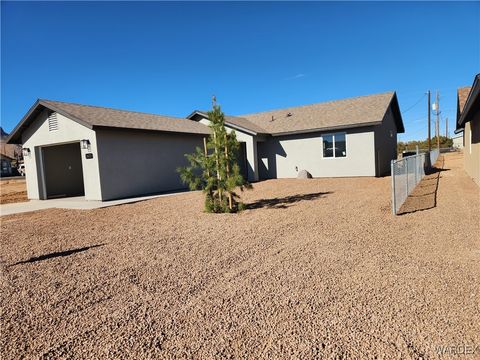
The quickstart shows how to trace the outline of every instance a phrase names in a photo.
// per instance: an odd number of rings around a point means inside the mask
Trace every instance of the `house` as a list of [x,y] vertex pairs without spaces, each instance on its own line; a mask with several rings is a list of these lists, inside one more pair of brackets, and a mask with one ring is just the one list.
[[463,129],[464,159],[464,166],[466,171],[480,187],[480,74],[476,74],[472,87],[459,88],[457,94],[457,130]]
[[5,155],[11,159],[16,160],[20,158],[21,156],[21,146],[16,144],[7,144],[7,140],[9,136],[9,134],[5,132],[3,128],[1,126],[0,129],[0,154],[1,154]]
[[[47,100],[38,100],[19,123],[8,139],[8,143],[22,143],[29,199],[44,199],[68,196],[84,196],[88,200],[108,200],[145,194],[176,190],[185,188],[176,169],[186,164],[185,154],[193,152],[197,146],[203,146],[203,139],[210,134],[208,115],[206,111],[194,111],[186,119]],[[296,177],[299,171],[306,170],[316,177],[367,176],[381,176],[389,173],[391,160],[396,158],[397,134],[404,131],[396,93],[387,93],[239,116],[226,116],[225,123],[228,130],[235,131],[241,145],[238,159],[242,174],[251,181],[266,179]]]
[[[226,127],[235,131],[243,149],[242,153],[246,154],[246,168],[249,181],[277,178],[295,178],[300,170],[306,170],[315,177],[383,176],[389,173],[391,160],[397,157],[397,133],[404,133],[404,128],[396,93],[387,93],[365,96],[244,115],[224,117]],[[187,117],[204,124],[209,124],[208,116],[205,111],[196,110]]]
[[23,151],[26,174],[27,190],[29,199],[44,199],[68,196],[84,196],[88,200],[108,200],[184,188],[176,168],[186,164],[184,154],[193,152],[196,146],[202,146],[203,138],[210,133],[208,127],[190,120],[150,114],[38,99],[13,131],[8,139],[8,143],[23,143]]
[[0,153],[0,175],[1,177],[5,177],[12,176],[13,174],[12,163],[15,159],[12,158],[2,153]]
[[455,133],[452,139],[453,142],[452,147],[459,150],[463,150],[463,132],[461,129],[459,132],[455,131]]

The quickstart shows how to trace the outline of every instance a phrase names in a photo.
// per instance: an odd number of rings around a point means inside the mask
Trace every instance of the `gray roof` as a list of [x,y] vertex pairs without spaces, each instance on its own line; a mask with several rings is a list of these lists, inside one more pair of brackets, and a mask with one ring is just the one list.
[[98,127],[121,128],[181,133],[200,134],[206,135],[210,134],[210,129],[206,126],[197,122],[183,118],[178,118],[166,116],[101,107],[47,100],[37,100],[37,101],[12,132],[7,142],[13,143],[21,141],[21,133],[36,117],[42,110],[49,109],[59,113],[90,128]]
[[392,105],[396,121],[398,132],[404,132],[404,128],[395,92],[388,92],[386,93],[364,96],[302,106],[280,109],[257,113],[242,115],[239,117],[246,119],[257,126],[263,129],[267,133],[275,135],[310,132],[320,130],[347,128],[381,124],[388,108]]
[[[405,131],[395,91],[385,93],[352,98],[289,108],[236,116],[225,116],[225,123],[234,128],[255,134],[268,134],[276,136],[299,133],[303,133],[377,125],[382,122],[389,106],[393,112],[398,132],[402,133]],[[193,119],[197,114],[208,118],[207,111],[197,110],[187,117]]]
[[[255,134],[267,134],[266,130],[250,121],[244,118],[236,116],[224,115],[225,124],[233,128]],[[199,110],[195,110],[186,118],[191,119],[197,114],[198,114],[208,119],[208,111]]]

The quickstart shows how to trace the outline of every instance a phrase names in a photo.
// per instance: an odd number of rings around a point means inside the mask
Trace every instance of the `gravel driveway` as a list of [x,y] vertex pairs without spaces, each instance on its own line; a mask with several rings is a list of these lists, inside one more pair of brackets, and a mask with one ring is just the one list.
[[437,347],[446,345],[477,346],[472,359],[480,356],[480,190],[462,169],[461,154],[445,155],[444,171],[440,172],[435,208],[413,209],[401,216],[391,216],[390,177],[267,181],[255,184],[255,189],[244,195],[250,209],[238,215],[213,215],[202,213],[202,196],[197,192],[127,205],[87,211],[69,210],[47,210],[1,218],[0,343],[1,359],[36,358],[240,358],[387,358],[437,358]]

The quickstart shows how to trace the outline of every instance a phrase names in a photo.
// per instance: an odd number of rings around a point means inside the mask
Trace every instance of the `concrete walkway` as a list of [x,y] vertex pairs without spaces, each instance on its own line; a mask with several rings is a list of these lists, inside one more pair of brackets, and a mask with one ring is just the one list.
[[83,197],[74,197],[54,199],[44,200],[31,200],[26,202],[6,204],[0,205],[0,216],[9,215],[53,208],[87,210],[126,204],[162,197],[175,195],[184,193],[183,192],[168,193],[146,196],[107,201],[99,201],[87,200]]

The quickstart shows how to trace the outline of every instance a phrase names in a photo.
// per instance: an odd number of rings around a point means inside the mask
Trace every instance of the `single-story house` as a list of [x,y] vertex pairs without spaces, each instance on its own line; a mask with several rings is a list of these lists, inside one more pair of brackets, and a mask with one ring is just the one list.
[[[390,161],[397,158],[397,133],[404,133],[404,127],[395,91],[379,94],[359,97],[244,115],[225,117],[226,127],[236,132],[238,140],[242,142],[245,149],[248,179],[252,181],[276,178],[295,178],[300,170],[306,170],[314,177],[336,177],[381,176],[388,174],[390,170]],[[207,112],[196,110],[190,114],[188,118],[207,125],[209,122]]]
[[0,153],[0,177],[4,177],[13,176],[12,163],[14,160],[16,160],[2,153]]
[[[46,100],[38,100],[19,123],[8,139],[8,143],[23,143],[28,195],[29,199],[45,199],[63,196],[84,196],[88,200],[108,200],[144,194],[176,190],[184,188],[176,169],[187,163],[184,154],[193,152],[196,146],[203,146],[203,139],[210,134],[208,115],[206,111],[194,111],[185,119]],[[369,176],[381,176],[389,173],[391,160],[396,158],[397,133],[405,132],[396,93],[380,94],[239,116],[226,116],[226,128],[235,131],[240,142],[239,164],[244,175],[250,182],[264,179],[296,177],[299,170],[306,170],[316,177]]]
[[457,96],[457,130],[463,129],[464,159],[464,164],[466,172],[470,175],[475,182],[480,186],[480,74],[476,74],[472,87],[466,87],[458,89]]
[[23,151],[26,174],[28,199],[44,199],[68,196],[84,196],[88,200],[108,200],[185,188],[176,170],[178,166],[186,165],[184,154],[193,152],[196,146],[202,146],[204,137],[210,133],[209,128],[192,120],[120,110],[45,100],[38,100],[32,107],[12,132],[8,140],[9,143],[23,143]]
[[458,131],[460,132],[455,132],[454,136],[452,138],[452,143],[453,141],[452,147],[459,150],[463,150],[463,131]]

